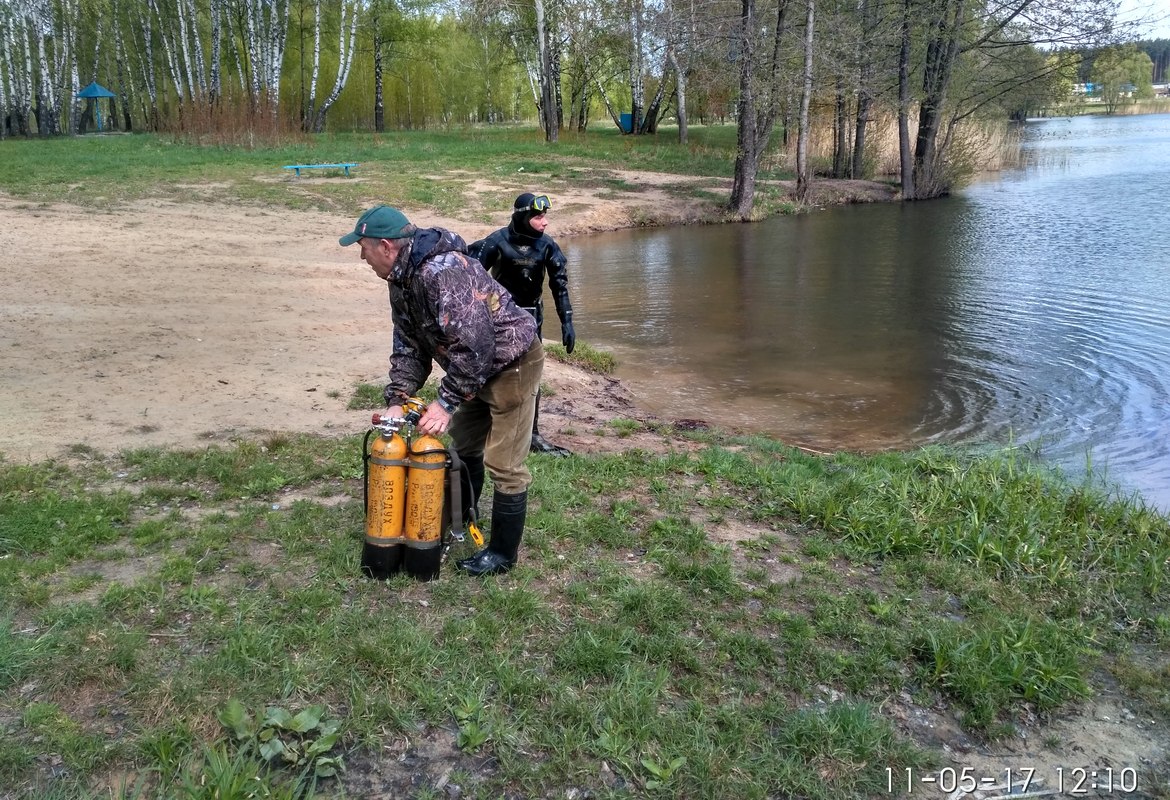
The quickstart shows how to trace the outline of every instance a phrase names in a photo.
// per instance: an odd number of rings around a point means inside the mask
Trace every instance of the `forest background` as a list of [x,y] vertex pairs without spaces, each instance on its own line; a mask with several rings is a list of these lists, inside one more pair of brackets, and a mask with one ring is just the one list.
[[[896,175],[904,200],[942,196],[981,167],[980,159],[1002,124],[1081,98],[1099,100],[1109,112],[1151,96],[1170,66],[1170,40],[1135,41],[1157,19],[1121,14],[1115,0],[859,0],[689,0],[193,0],[0,0],[0,137],[105,131],[170,131],[192,142],[250,145],[327,131],[410,129],[539,121],[547,141],[555,141],[563,130],[584,131],[601,116],[634,136],[655,135],[664,119],[685,143],[690,120],[737,125],[736,166],[728,206],[739,219],[752,219],[757,174],[772,161],[781,161],[796,179],[796,199],[807,200],[812,175],[859,178]],[[109,88],[111,97],[85,101],[77,95],[90,81]],[[1092,98],[1075,90],[1093,83]]]

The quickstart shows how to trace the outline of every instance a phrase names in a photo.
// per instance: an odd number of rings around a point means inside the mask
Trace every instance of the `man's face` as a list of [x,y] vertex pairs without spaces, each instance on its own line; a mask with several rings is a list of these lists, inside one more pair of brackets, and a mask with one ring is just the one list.
[[359,240],[361,251],[360,256],[382,280],[388,279],[399,251],[400,247],[391,240],[364,237]]
[[530,227],[539,234],[543,233],[548,225],[548,221],[545,213],[541,213],[530,218],[529,223]]

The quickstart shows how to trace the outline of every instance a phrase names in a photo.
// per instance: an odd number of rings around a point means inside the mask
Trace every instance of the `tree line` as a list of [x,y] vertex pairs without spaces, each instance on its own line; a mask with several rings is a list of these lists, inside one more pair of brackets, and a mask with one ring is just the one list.
[[[550,143],[565,129],[585,130],[599,113],[631,135],[653,135],[668,117],[685,143],[690,122],[733,121],[739,128],[731,207],[743,219],[751,216],[757,175],[770,146],[794,144],[798,194],[806,196],[812,172],[808,153],[813,135],[832,140],[831,175],[862,178],[872,173],[868,140],[877,119],[896,120],[902,191],[907,200],[945,195],[962,176],[962,127],[980,119],[1002,119],[1053,100],[1076,76],[1086,56],[1134,38],[1134,23],[1118,24],[1116,0],[0,0],[0,136],[71,134],[109,125],[129,131],[237,124],[308,131],[403,128],[537,119]],[[93,80],[115,92],[111,101],[82,102],[76,93]]]

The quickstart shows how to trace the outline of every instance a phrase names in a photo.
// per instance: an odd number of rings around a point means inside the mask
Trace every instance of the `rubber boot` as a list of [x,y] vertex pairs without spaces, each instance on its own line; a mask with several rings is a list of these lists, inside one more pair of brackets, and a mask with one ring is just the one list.
[[526,517],[527,503],[527,491],[512,495],[504,494],[496,491],[493,498],[491,537],[489,545],[474,556],[457,562],[458,567],[475,576],[494,575],[508,572],[516,563]]
[[562,457],[568,456],[572,454],[568,449],[555,445],[547,441],[539,432],[538,427],[540,400],[540,394],[538,390],[536,401],[531,441],[530,446],[530,452],[542,453]]

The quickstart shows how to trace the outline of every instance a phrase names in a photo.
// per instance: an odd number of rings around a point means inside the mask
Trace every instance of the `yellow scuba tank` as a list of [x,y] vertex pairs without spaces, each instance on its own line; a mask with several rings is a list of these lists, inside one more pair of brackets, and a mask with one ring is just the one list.
[[[403,532],[406,512],[407,444],[398,431],[399,422],[375,414],[363,447],[365,466],[365,538],[360,567],[367,577],[384,580],[399,572],[402,568],[404,544]],[[378,436],[370,447],[370,436],[376,432]]]
[[442,557],[441,543],[444,511],[445,487],[447,480],[448,454],[441,441],[432,436],[424,435],[414,438],[410,445],[408,457],[406,515],[405,519],[403,565],[407,573],[421,580],[429,580],[438,576]]

